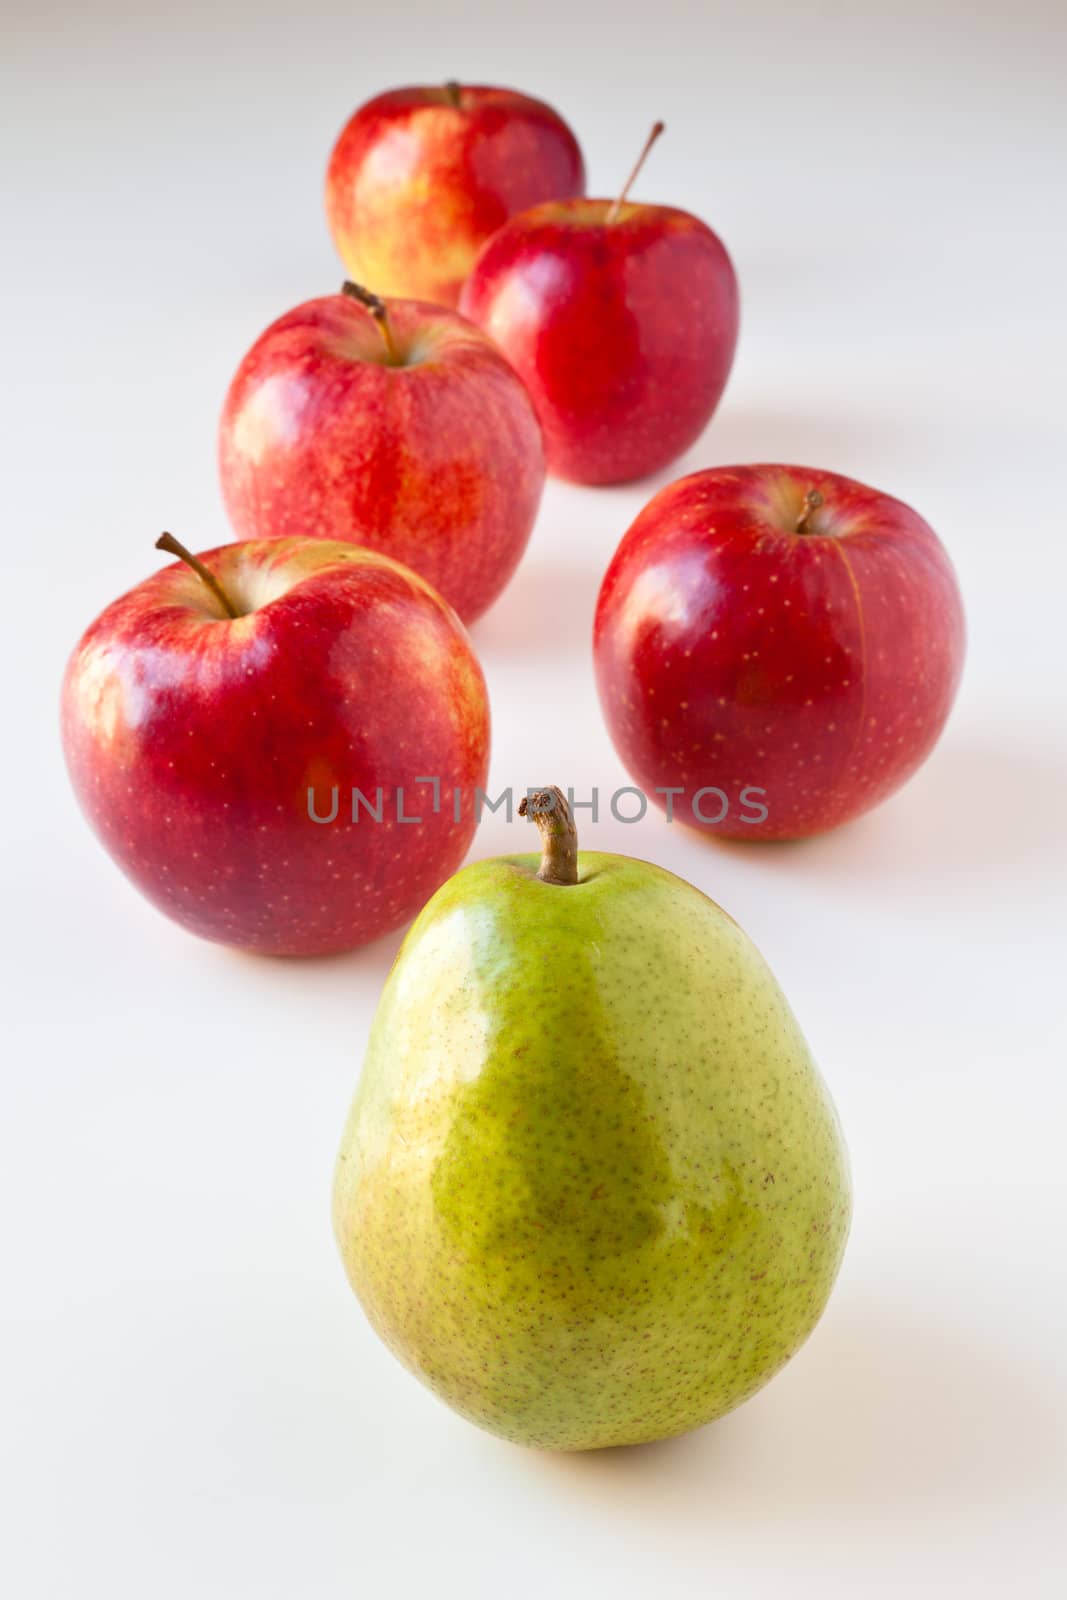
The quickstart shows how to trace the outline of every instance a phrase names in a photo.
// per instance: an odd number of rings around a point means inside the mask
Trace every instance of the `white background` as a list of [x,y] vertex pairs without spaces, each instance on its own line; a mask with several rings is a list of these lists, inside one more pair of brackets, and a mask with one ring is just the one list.
[[[692,1596],[1063,1595],[1067,1564],[1054,1525],[1067,1489],[1064,1025],[1064,451],[1063,8],[1057,4],[725,5],[430,4],[56,5],[9,6],[3,321],[4,663],[3,1096],[0,1108],[0,1589],[19,1600],[243,1600],[376,1594]],[[340,281],[321,213],[321,177],[332,139],[354,105],[384,86],[451,77],[515,84],[552,100],[580,133],[595,193],[615,188],[656,115],[669,123],[637,193],[700,212],[732,248],[744,291],[741,353],[719,417],[674,473],[708,464],[779,458],[851,473],[910,501],[937,527],[959,567],[972,631],[966,682],[942,746],[907,790],[861,823],[800,847],[722,846],[663,823],[582,825],[585,843],[662,861],[720,899],[762,946],[797,1010],[836,1097],[853,1153],[857,1216],[842,1278],[823,1324],[791,1367],[740,1413],[681,1442],[576,1458],[526,1454],[455,1419],[393,1362],[366,1327],[337,1263],[327,1217],[332,1161],[377,993],[398,941],[310,965],[260,961],[195,942],[142,903],[94,843],[71,801],[58,753],[55,704],[64,657],[95,612],[158,565],[151,543],[164,525],[199,549],[227,538],[213,467],[216,414],[235,361],[272,316]],[[587,635],[601,570],[654,483],[609,492],[550,486],[529,553],[511,589],[475,632],[495,713],[493,785],[551,781],[610,790],[624,780],[594,701]],[[476,854],[518,847],[500,817],[482,826]]]

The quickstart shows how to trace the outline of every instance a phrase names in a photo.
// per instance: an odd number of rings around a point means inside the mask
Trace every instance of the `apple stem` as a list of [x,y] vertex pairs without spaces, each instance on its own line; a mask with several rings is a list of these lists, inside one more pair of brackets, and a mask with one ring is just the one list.
[[461,109],[461,86],[456,80],[449,80],[444,85],[444,92],[447,101],[450,106],[456,109]]
[[219,602],[231,619],[237,619],[240,614],[234,606],[216,576],[169,532],[164,532],[155,543],[155,548],[177,556],[197,574]]
[[577,832],[567,799],[559,788],[553,787],[533,792],[521,798],[518,809],[520,816],[532,818],[541,834],[542,857],[537,876],[543,882],[555,885],[573,885],[579,882],[577,855]]
[[398,366],[402,364],[395,343],[389,320],[387,307],[384,300],[351,280],[346,280],[342,286],[342,293],[356,300],[368,310],[374,319],[382,335],[390,365]]
[[808,522],[812,513],[823,505],[823,496],[818,490],[812,489],[805,494],[803,506],[794,526],[794,531],[799,534],[806,532]]
[[619,196],[612,204],[605,218],[606,226],[615,222],[632,186],[640,172],[653,145],[665,130],[665,124],[658,120],[653,126],[642,150]]

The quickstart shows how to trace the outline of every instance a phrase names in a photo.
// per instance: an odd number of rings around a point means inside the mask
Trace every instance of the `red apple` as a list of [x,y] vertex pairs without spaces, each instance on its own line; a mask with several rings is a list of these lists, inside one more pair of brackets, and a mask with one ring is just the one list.
[[[290,540],[232,544],[159,571],[108,607],[83,636],[68,664],[62,694],[62,741],[73,786],[88,820],[118,865],[157,907],[202,937],[262,953],[308,955],[351,949],[405,922],[461,863],[474,830],[474,787],[485,783],[489,733],[485,683],[467,637],[451,610],[422,579],[382,555],[331,541]],[[163,548],[182,550],[166,535]]]
[[395,557],[428,579],[468,622],[479,616],[504,588],[525,549],[540,502],[545,472],[540,429],[529,398],[515,374],[483,334],[452,311],[411,301],[383,301],[350,284],[345,292],[304,303],[274,322],[248,351],[229,388],[219,429],[221,485],[232,524],[241,539],[304,535],[353,541]]
[[628,186],[618,201],[579,199],[544,203],[507,222],[483,248],[464,288],[459,308],[493,337],[529,389],[542,425],[549,472],[580,483],[605,484],[640,478],[669,464],[699,436],[715,409],[729,374],[737,338],[739,308],[736,276],[724,246],[704,222],[681,210],[626,201]]
[[602,583],[595,620],[594,649],[599,695],[616,748],[636,782],[681,820],[708,826],[727,837],[783,839],[807,836],[858,816],[894,792],[930,754],[950,711],[962,668],[965,634],[961,599],[950,561],[932,529],[908,505],[837,474],[799,467],[758,465],[701,471],[667,486],[650,501],[623,538]]
[[579,195],[585,190],[582,151],[569,127],[549,105],[509,89],[451,84],[403,88],[383,93],[362,106],[348,122],[331,153],[326,186],[327,218],[336,247],[350,274],[385,294],[428,300],[454,307],[480,245],[512,215],[544,200]]

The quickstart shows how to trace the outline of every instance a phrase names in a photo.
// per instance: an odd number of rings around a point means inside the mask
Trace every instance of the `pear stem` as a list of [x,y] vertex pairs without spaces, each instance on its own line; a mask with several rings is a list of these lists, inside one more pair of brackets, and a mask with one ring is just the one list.
[[402,365],[395,343],[388,315],[388,310],[384,300],[353,281],[347,279],[342,286],[342,293],[360,303],[370,312],[378,327],[383,339],[389,364],[395,366]]
[[576,829],[570,807],[564,794],[557,786],[530,793],[521,799],[518,809],[520,816],[532,818],[541,834],[542,857],[537,877],[547,884],[567,886],[579,883],[577,853],[578,845]]
[[813,512],[823,505],[823,497],[820,491],[813,489],[807,491],[804,497],[803,507],[794,525],[794,531],[799,534],[805,533],[810,518]]
[[231,619],[237,619],[240,615],[216,576],[169,532],[164,532],[155,543],[155,548],[177,556],[197,574],[221,605]]
[[461,88],[460,84],[454,80],[448,80],[443,87],[447,102],[452,107],[456,109],[461,109],[461,96],[460,92]]
[[605,224],[609,226],[615,222],[631,188],[640,172],[653,145],[665,130],[665,124],[658,120],[653,126],[642,150],[619,196],[612,204],[605,218]]

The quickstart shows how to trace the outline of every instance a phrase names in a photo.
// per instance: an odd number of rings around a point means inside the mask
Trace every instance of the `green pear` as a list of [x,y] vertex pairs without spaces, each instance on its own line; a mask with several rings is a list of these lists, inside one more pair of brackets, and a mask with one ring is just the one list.
[[761,955],[731,917],[694,887],[655,865],[622,856],[577,851],[573,822],[559,790],[536,793],[530,811],[542,832],[543,854],[483,860],[456,873],[424,907],[398,954],[376,1013],[361,1081],[345,1131],[335,1179],[334,1225],[348,1276],[374,1328],[399,1359],[460,1414],[511,1441],[560,1451],[616,1446],[672,1436],[709,1422],[754,1394],[801,1346],[825,1307],[843,1252],[851,1214],[847,1156],[835,1112],[794,1016]]

